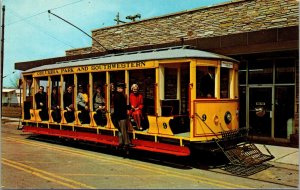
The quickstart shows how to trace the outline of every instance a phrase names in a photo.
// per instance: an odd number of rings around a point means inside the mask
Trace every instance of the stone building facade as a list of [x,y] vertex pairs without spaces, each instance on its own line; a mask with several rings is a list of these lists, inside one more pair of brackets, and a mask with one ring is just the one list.
[[[295,0],[274,0],[270,1],[264,0],[238,0],[227,3],[220,4],[215,6],[201,8],[153,18],[119,25],[115,26],[97,29],[92,31],[92,36],[104,46],[108,49],[124,49],[133,47],[146,46],[165,43],[171,43],[180,41],[181,39],[188,40],[203,38],[207,38],[258,31],[277,28],[282,28],[294,26],[299,26],[299,2]],[[66,55],[72,55],[80,53],[89,53],[104,50],[103,48],[93,41],[92,49],[86,48],[66,51]]]

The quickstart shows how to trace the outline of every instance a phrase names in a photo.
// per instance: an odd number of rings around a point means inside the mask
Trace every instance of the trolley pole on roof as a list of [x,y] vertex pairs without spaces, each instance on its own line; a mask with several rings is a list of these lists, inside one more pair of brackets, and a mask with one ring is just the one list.
[[103,45],[94,38],[78,27],[68,21],[53,13],[49,10],[48,9],[48,13],[53,15],[67,23],[79,30],[92,39],[96,42],[106,51],[108,51]]

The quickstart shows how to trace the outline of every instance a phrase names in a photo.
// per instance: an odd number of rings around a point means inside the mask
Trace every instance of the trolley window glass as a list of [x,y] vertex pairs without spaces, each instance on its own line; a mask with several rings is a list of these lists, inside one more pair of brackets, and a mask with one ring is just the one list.
[[177,99],[177,68],[165,68],[165,85],[164,83],[165,89],[165,99]]
[[221,73],[220,88],[220,94],[221,92],[220,97],[223,98],[229,98],[229,91],[230,93],[229,88],[230,84],[229,83],[230,79],[229,81],[229,74],[230,70],[227,68],[221,68]]
[[197,83],[196,86],[197,88],[196,93],[196,97],[199,98],[214,98],[215,96],[215,67],[201,66],[197,66],[196,75],[196,79]]

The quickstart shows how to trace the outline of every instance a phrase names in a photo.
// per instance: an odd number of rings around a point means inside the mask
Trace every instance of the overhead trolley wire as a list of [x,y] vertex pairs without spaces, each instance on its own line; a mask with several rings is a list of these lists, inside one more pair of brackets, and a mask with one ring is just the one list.
[[108,49],[106,48],[98,41],[90,35],[75,25],[61,17],[53,13],[49,10],[48,9],[48,13],[53,15],[67,23],[79,30],[92,39],[96,42],[106,51],[108,51]]
[[[25,18],[24,18],[19,15],[14,11],[10,9],[17,17],[21,18],[20,20],[13,22],[7,24],[6,27],[7,26],[20,22],[24,21],[33,26],[44,33],[52,38],[56,39],[56,40],[61,42],[62,43],[71,47],[74,48],[73,46],[66,43],[60,40],[44,31],[40,29],[41,28],[34,25],[34,24],[29,22],[28,19],[32,18],[45,13],[51,14],[55,16],[60,19],[76,28],[82,32],[93,40],[99,45],[106,51],[108,51],[108,49],[104,47],[101,43],[81,29],[68,21],[53,13],[52,14],[51,10],[61,9],[60,8],[68,6],[73,4],[78,3],[85,0],[80,0],[70,3],[57,7],[50,9],[46,11],[43,11],[27,17]],[[95,48],[100,51],[96,46]]]
[[[55,37],[47,32],[43,30],[40,29],[42,28],[36,25],[31,22],[27,21],[29,20],[24,19],[23,21],[25,21],[25,22],[41,32],[50,37],[68,46],[72,48],[76,48],[75,47]],[[20,18],[22,18],[20,15],[11,9],[9,7],[9,9],[11,12],[12,13],[16,16]]]
[[[27,20],[33,17],[38,16],[44,13],[48,13],[48,10],[46,10],[41,12],[40,12],[30,16],[23,18],[22,18],[19,20],[6,24],[6,26],[7,26],[17,23]],[[50,9],[49,10],[53,10],[60,9],[60,8],[68,6],[74,4],[78,3],[82,1],[85,1],[83,0],[80,0],[70,3],[57,7]]]

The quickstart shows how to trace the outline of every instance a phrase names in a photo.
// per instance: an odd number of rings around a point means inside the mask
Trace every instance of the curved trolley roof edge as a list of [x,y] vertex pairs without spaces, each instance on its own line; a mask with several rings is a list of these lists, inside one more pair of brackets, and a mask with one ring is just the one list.
[[167,48],[155,49],[140,51],[124,53],[116,54],[109,54],[104,56],[73,60],[69,61],[57,62],[51,65],[51,68],[49,68],[49,65],[45,65],[29,69],[22,73],[27,73],[45,70],[62,68],[76,66],[81,66],[112,63],[129,62],[146,61],[155,60],[168,59],[191,58],[219,59],[227,61],[238,62],[238,61],[232,58],[222,55],[210,52],[192,49],[185,49],[181,48]]

